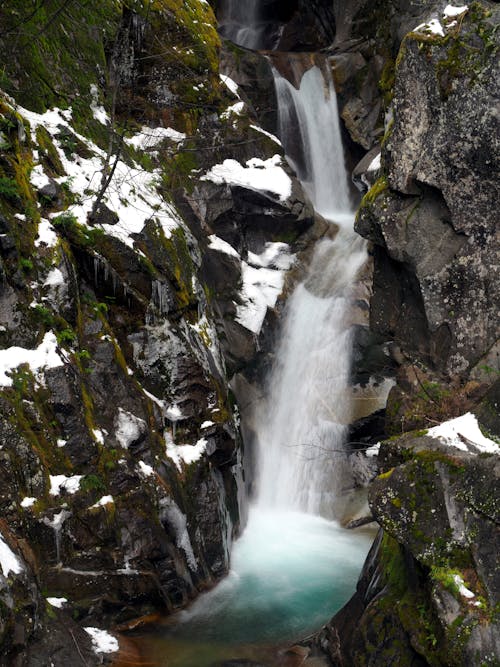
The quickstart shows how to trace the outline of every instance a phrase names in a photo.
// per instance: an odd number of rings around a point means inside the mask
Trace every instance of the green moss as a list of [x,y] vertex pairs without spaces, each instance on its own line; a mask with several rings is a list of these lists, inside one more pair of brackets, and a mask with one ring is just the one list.
[[36,137],[40,158],[46,172],[53,176],[53,177],[64,176],[65,172],[57,150],[48,131],[43,126],[39,125],[36,129]]
[[392,101],[394,93],[395,73],[395,61],[391,58],[386,61],[378,84],[379,89],[382,94],[385,108],[387,109]]
[[360,209],[364,207],[374,203],[377,198],[388,189],[389,186],[386,175],[381,175],[375,182],[368,192],[364,196],[360,205]]

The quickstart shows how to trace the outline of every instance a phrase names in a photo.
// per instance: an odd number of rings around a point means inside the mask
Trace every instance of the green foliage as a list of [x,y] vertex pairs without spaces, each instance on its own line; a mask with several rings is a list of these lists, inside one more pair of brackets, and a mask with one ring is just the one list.
[[29,273],[34,270],[34,266],[33,261],[27,258],[23,257],[19,259],[19,265],[21,270],[25,273]]
[[75,343],[77,339],[77,335],[73,329],[69,328],[66,328],[61,330],[56,333],[56,338],[59,345],[64,346],[70,346]]
[[19,188],[16,182],[13,178],[6,177],[4,176],[0,176],[0,197],[4,197],[10,200],[18,200],[20,196]]
[[102,492],[106,491],[106,487],[99,475],[93,474],[88,474],[81,479],[80,484],[80,490],[84,492],[95,491]]
[[39,320],[45,327],[50,328],[55,327],[55,319],[54,315],[50,309],[40,304],[36,304],[33,309],[33,312],[37,320]]

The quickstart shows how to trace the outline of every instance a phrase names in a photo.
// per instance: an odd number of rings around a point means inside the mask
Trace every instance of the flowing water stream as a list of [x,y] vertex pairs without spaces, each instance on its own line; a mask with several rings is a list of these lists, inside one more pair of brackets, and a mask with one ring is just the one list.
[[245,532],[233,547],[230,575],[213,590],[201,596],[190,608],[169,619],[148,636],[149,657],[155,665],[174,667],[212,667],[230,659],[252,659],[269,666],[295,664],[286,660],[278,650],[319,628],[349,599],[373,537],[369,531],[346,531],[335,521],[345,486],[350,486],[345,444],[351,410],[348,387],[351,361],[350,304],[356,277],[366,258],[363,240],[355,235],[334,90],[330,79],[316,66],[304,73],[298,90],[275,72],[281,139],[317,211],[340,230],[333,240],[318,241],[306,276],[287,301],[275,366],[269,375],[267,398],[257,411],[258,464],[256,478],[257,491]]

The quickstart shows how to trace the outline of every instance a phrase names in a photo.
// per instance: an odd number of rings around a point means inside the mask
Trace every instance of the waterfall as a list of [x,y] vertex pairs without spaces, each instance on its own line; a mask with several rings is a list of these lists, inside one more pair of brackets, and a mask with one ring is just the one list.
[[317,212],[331,220],[352,220],[352,216],[347,176],[345,168],[338,114],[336,95],[331,76],[324,74],[319,67],[315,66],[303,74],[298,90],[274,69],[279,119],[279,132],[288,156],[292,163]]
[[340,227],[335,239],[318,242],[305,280],[296,287],[287,304],[275,363],[268,380],[268,396],[257,418],[258,461],[257,502],[261,508],[288,508],[331,518],[335,516],[335,505],[344,487],[351,484],[345,449],[345,442],[352,411],[349,386],[352,344],[349,318],[352,293],[356,277],[366,258],[364,242],[353,232],[353,219],[341,140],[335,92],[332,83],[317,66],[304,73],[298,90],[275,71],[275,79],[279,108],[280,137],[317,212]]
[[257,50],[258,49],[273,48],[279,39],[280,29],[276,24],[265,17],[263,4],[261,0],[223,0],[218,12],[219,20],[219,31],[222,36],[245,48]]

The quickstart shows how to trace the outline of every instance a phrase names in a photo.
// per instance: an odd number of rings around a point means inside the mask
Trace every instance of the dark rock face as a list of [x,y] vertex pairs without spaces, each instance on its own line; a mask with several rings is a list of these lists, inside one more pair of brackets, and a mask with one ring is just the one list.
[[497,663],[500,657],[499,628],[495,613],[500,591],[500,573],[496,555],[499,545],[497,485],[500,469],[497,454],[479,456],[447,446],[429,437],[410,435],[383,443],[379,459],[384,472],[372,485],[369,496],[370,509],[383,528],[366,561],[355,595],[319,636],[318,641],[331,657],[334,665],[366,665],[391,664],[464,666]]
[[[498,59],[479,54],[498,50],[498,38],[493,27],[498,19],[498,11],[477,5],[462,18],[459,30],[440,38],[413,32],[404,39],[398,59],[394,88],[393,113],[382,148],[382,174],[362,202],[356,221],[356,230],[376,245],[374,291],[371,306],[371,323],[374,330],[397,343],[408,362],[423,363],[431,373],[423,382],[456,380],[459,385],[471,379],[488,386],[492,379],[483,369],[498,370],[498,333],[495,320],[499,305],[496,201],[498,197],[498,183],[491,165],[500,163],[496,143],[489,140],[498,130],[493,110],[498,94]],[[394,416],[400,419],[404,414],[396,408]],[[470,48],[473,55],[463,56]]]
[[[282,155],[281,145],[257,126],[256,105],[244,104],[219,80],[218,39],[210,7],[197,1],[174,10],[161,4],[147,14],[113,2],[99,3],[103,29],[92,8],[76,22],[71,11],[51,35],[67,66],[73,62],[70,79],[41,43],[23,52],[23,67],[12,63],[9,91],[40,112],[54,104],[52,84],[62,88],[81,69],[82,79],[70,89],[83,101],[52,124],[27,111],[17,112],[11,99],[0,95],[0,279],[0,353],[8,373],[0,379],[0,533],[19,565],[19,571],[0,572],[0,664],[42,664],[58,665],[97,664],[107,659],[92,652],[90,638],[80,627],[119,624],[151,612],[168,613],[184,605],[227,573],[230,544],[241,527],[241,435],[228,380],[236,369],[251,362],[258,348],[258,334],[237,322],[237,308],[244,304],[242,266],[273,243],[291,253],[291,246],[312,224],[313,210],[290,172],[292,196],[281,199],[276,193],[202,179],[212,166],[229,158],[243,165],[252,158],[264,161]],[[29,360],[48,335],[52,363],[8,365],[9,348],[22,349]],[[2,26],[15,26],[16,2],[1,7]],[[111,180],[97,207],[92,206],[103,168]],[[30,101],[23,84],[30,75],[37,91],[49,85],[45,95]],[[93,60],[82,24],[98,28],[91,48],[100,51]],[[249,58],[246,68],[249,78],[270,65]],[[61,610],[51,606],[46,596],[68,598]],[[26,35],[37,28],[27,18]],[[88,182],[79,188],[92,161]],[[43,54],[51,68],[39,67]],[[106,154],[115,140],[115,153]]]

